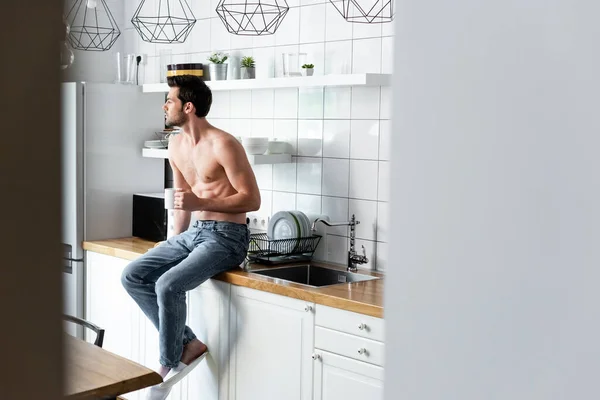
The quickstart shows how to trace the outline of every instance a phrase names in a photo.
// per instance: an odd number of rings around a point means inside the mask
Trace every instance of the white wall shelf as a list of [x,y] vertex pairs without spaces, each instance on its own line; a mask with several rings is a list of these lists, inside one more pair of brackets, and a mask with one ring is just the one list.
[[[306,77],[290,77],[255,79],[243,79],[216,81],[206,81],[206,84],[214,91],[242,90],[280,88],[302,88],[336,86],[391,86],[391,74],[361,73],[359,74],[347,74],[325,75]],[[160,92],[168,92],[169,89],[166,83],[143,84],[143,92],[147,93]]]
[[168,151],[169,150],[165,149],[164,149],[142,148],[142,155],[143,157],[152,158],[161,158],[165,159],[168,158]]
[[[255,155],[247,154],[248,159],[251,165],[271,164],[290,163],[292,160],[292,156],[289,154],[271,154]],[[164,159],[168,158],[168,153],[167,149],[158,149],[142,148],[142,156],[149,158],[160,158]]]

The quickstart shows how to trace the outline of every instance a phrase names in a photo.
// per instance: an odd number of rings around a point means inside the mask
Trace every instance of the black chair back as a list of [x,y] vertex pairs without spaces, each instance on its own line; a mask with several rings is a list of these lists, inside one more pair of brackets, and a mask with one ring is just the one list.
[[97,346],[102,348],[104,335],[105,330],[92,323],[83,319],[69,315],[65,314],[63,316],[63,320],[70,322],[80,325],[89,329],[96,333],[96,338],[93,344]]

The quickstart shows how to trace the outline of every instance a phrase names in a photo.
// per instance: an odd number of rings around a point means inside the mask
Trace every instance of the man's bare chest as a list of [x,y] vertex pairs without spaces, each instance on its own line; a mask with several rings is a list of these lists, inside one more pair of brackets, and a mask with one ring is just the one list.
[[197,151],[191,152],[180,154],[176,154],[174,159],[175,163],[186,181],[192,187],[198,184],[207,184],[218,180],[224,173],[223,169],[216,161],[210,153]]

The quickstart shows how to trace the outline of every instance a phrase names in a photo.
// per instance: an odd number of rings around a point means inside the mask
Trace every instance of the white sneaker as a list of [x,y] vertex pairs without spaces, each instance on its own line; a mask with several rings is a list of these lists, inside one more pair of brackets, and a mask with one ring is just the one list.
[[147,392],[146,400],[165,400],[168,396],[173,386],[184,378],[188,374],[205,358],[209,351],[207,351],[194,360],[188,365],[181,362],[175,367],[171,369],[165,377],[163,383],[150,387]]

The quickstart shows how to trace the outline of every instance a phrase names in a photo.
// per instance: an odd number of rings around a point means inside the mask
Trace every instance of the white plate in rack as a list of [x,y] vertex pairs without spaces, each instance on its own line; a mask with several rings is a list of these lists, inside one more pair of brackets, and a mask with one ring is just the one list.
[[310,222],[308,218],[304,212],[297,210],[295,210],[291,212],[296,216],[299,223],[300,223],[301,227],[300,237],[307,237],[311,236],[311,229]]
[[301,237],[301,226],[296,217],[289,211],[281,211],[276,213],[275,213],[269,222],[267,234],[270,240],[287,239],[295,239]]

